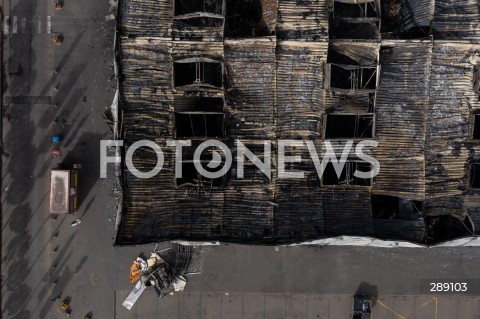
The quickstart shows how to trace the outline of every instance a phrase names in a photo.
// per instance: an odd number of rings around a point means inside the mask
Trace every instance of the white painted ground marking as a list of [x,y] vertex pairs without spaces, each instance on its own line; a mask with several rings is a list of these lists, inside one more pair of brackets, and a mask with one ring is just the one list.
[[6,16],[4,17],[3,30],[5,34],[9,34],[9,16]]
[[26,33],[26,27],[27,19],[26,17],[22,17],[21,24],[21,33],[24,34]]
[[47,16],[47,33],[50,34],[51,32],[51,23],[52,21],[51,16]]
[[37,30],[39,34],[43,31],[41,29],[42,25],[42,22],[41,17],[38,17],[38,28]]
[[13,16],[12,29],[12,33],[15,34],[17,33],[18,26],[17,25],[17,16]]

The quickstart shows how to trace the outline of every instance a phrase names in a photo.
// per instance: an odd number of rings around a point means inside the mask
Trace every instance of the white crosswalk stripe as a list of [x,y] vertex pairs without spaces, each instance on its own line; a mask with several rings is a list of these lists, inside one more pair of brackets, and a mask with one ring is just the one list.
[[22,17],[21,22],[21,33],[24,34],[26,33],[26,29],[27,19],[26,17]]
[[17,16],[13,16],[12,27],[12,33],[15,34],[17,33]]
[[33,33],[37,32],[39,34],[51,34],[52,30],[52,16],[40,16],[31,18],[24,16],[4,16],[0,25],[4,35],[15,34],[26,34],[31,32]]
[[51,16],[48,16],[47,19],[47,33],[50,34],[51,32]]
[[9,16],[5,16],[4,18],[3,25],[3,30],[4,34],[9,34],[9,22],[10,18]]

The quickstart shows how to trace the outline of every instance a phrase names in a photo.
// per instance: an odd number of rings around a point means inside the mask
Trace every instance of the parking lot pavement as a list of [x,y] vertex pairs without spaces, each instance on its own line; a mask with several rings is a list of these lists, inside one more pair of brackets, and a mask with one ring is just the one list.
[[[152,290],[146,290],[135,306],[129,311],[122,307],[121,303],[130,291],[120,290],[115,293],[116,300],[115,319],[167,318],[172,319],[188,318],[207,319],[248,319],[252,318],[305,319],[351,319],[352,313],[352,295],[298,294],[247,293],[238,293],[212,292],[208,293],[192,292],[179,293],[159,299]],[[480,297],[421,295],[419,296],[379,296],[372,299],[373,305],[370,319],[478,319],[480,312]]]
[[[480,318],[480,300],[478,293],[473,295],[426,295],[419,282],[426,278],[446,279],[456,271],[456,278],[473,278],[478,262],[478,250],[474,248],[421,248],[409,249],[337,246],[319,247],[312,246],[294,247],[247,246],[230,244],[210,247],[196,247],[202,261],[200,274],[189,276],[185,291],[158,299],[152,289],[148,288],[129,312],[121,305],[132,287],[127,278],[129,262],[119,265],[118,273],[125,276],[119,277],[115,294],[115,318],[302,318],[330,318],[335,319],[350,318],[353,294],[361,294],[371,296],[373,306],[372,318],[390,319],[440,319]],[[148,246],[137,246],[137,251],[148,251]],[[135,247],[129,247],[129,254],[135,254]]]

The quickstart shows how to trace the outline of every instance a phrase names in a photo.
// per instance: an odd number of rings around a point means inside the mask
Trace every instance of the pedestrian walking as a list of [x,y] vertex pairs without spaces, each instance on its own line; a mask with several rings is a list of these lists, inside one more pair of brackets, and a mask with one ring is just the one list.
[[80,224],[81,223],[81,219],[79,218],[77,219],[71,223],[71,226],[76,226]]
[[59,1],[57,1],[54,5],[55,10],[61,10],[63,6],[63,3]]

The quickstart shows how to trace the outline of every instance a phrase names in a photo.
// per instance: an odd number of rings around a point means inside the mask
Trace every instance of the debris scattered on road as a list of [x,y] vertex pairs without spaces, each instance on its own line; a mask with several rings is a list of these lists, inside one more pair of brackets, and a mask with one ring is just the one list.
[[130,269],[130,282],[135,284],[133,289],[122,304],[126,309],[130,310],[147,287],[152,285],[159,298],[168,294],[183,291],[187,282],[186,276],[188,275],[187,271],[192,261],[192,248],[188,246],[176,245],[174,249],[168,248],[161,251],[157,251],[157,245],[149,258],[144,258],[142,254],[135,259]]
[[106,21],[115,20],[115,16],[112,12],[112,14],[106,15],[105,18]]
[[77,225],[81,224],[81,219],[79,218],[77,219],[71,223],[72,228],[73,226],[77,226]]

